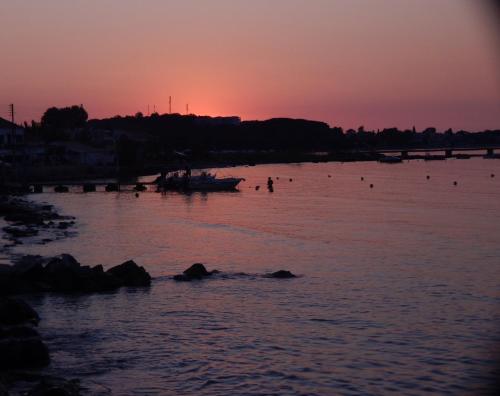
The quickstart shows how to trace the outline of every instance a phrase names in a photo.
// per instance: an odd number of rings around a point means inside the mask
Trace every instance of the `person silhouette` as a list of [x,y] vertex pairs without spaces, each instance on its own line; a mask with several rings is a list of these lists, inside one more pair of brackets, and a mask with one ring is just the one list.
[[268,177],[267,184],[268,190],[271,192],[273,192],[273,181],[271,177]]

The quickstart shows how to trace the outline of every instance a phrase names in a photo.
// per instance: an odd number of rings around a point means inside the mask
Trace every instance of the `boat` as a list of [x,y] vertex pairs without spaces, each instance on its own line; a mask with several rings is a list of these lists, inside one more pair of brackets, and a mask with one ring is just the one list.
[[379,159],[379,162],[384,163],[391,163],[389,164],[397,163],[401,163],[402,161],[402,159],[400,157],[396,156],[384,156]]
[[161,175],[154,181],[158,186],[158,190],[199,191],[235,191],[238,184],[245,179],[241,178],[229,177],[223,178],[217,178],[216,175],[206,172],[202,172],[198,175],[192,175],[187,172],[181,175],[177,172],[175,172],[170,175]]

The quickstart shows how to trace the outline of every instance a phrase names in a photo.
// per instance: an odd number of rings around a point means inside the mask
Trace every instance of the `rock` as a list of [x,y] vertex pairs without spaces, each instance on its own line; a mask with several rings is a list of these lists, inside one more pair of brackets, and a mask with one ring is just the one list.
[[81,288],[83,292],[99,292],[112,291],[117,289],[123,285],[121,281],[116,277],[108,273],[100,272],[102,273],[96,273],[92,268],[90,276],[82,278]]
[[199,278],[212,275],[211,274],[211,273],[207,271],[204,265],[200,263],[195,263],[190,267],[183,272],[186,276],[191,277],[199,277]]
[[50,360],[48,350],[41,340],[37,338],[29,338],[27,339],[10,339],[0,340],[0,369],[31,368],[47,366]]
[[0,277],[10,275],[13,271],[12,266],[7,264],[0,264]]
[[177,281],[184,281],[199,280],[212,275],[213,274],[219,271],[210,271],[212,272],[207,271],[204,265],[200,263],[195,263],[190,267],[182,273],[184,274],[176,275],[172,278]]
[[39,225],[43,223],[43,216],[37,213],[29,211],[25,211],[27,212],[20,212],[9,214],[5,216],[5,220],[11,222],[19,222],[25,224],[37,224]]
[[111,275],[118,279],[123,286],[149,286],[151,283],[151,277],[146,271],[143,267],[138,266],[134,261],[130,260],[111,268],[106,273]]
[[0,396],[9,396],[9,394],[6,386],[0,381]]
[[37,258],[37,256],[24,256],[22,260],[13,265],[12,275],[22,279],[39,280],[43,277],[45,270],[42,264],[42,261]]
[[283,279],[295,278],[297,276],[295,275],[289,271],[285,270],[280,270],[278,271],[277,271],[268,275],[268,277],[274,278]]
[[40,319],[36,311],[32,308],[25,302],[23,300],[10,298],[0,297],[0,324],[5,325],[15,325],[27,323],[31,323],[37,325]]
[[29,326],[24,325],[22,326],[10,326],[0,327],[0,339],[11,338],[30,338],[39,337],[38,332],[33,328]]
[[38,230],[31,228],[20,228],[9,226],[3,228],[3,231],[11,235],[15,238],[26,237],[36,236],[38,234]]
[[28,394],[28,396],[76,396],[80,395],[80,384],[78,380],[71,380],[69,381],[61,379],[54,379],[44,378],[35,386]]
[[58,225],[58,229],[66,229],[70,227],[71,225],[70,223],[65,221],[60,221]]
[[61,270],[68,270],[72,271],[76,273],[79,271],[81,265],[72,255],[68,254],[62,254],[53,258],[46,264],[45,268],[49,273],[54,272]]

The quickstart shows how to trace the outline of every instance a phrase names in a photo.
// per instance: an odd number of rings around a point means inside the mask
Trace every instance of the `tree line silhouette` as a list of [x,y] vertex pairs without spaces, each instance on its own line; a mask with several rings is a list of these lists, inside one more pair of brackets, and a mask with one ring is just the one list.
[[[52,141],[76,139],[86,143],[99,144],[91,141],[90,137],[108,132],[128,132],[142,138],[137,140],[127,135],[121,135],[114,147],[117,151],[122,162],[133,165],[145,160],[160,161],[166,159],[173,150],[190,150],[194,156],[201,157],[212,151],[259,151],[268,150],[292,152],[376,150],[396,148],[471,147],[489,145],[500,145],[500,129],[474,132],[448,130],[440,133],[434,128],[427,128],[419,132],[414,128],[405,131],[394,127],[375,131],[360,127],[356,130],[330,126],[324,122],[301,119],[277,118],[260,121],[242,121],[237,117],[210,117],[206,116],[154,113],[148,116],[138,113],[134,115],[88,120],[88,114],[82,105],[62,108],[49,108],[44,114],[40,123],[32,122],[29,132],[46,141]],[[68,134],[69,130],[78,133]]]

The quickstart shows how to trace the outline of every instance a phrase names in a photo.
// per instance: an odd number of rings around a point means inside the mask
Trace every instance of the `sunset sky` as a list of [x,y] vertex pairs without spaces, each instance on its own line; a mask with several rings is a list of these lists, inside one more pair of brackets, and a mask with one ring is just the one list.
[[346,128],[363,125],[367,128],[399,127],[473,129],[500,128],[500,59],[498,33],[487,2],[478,0],[135,0],[0,0],[0,116],[7,118],[9,103],[15,103],[19,121],[39,119],[46,107],[84,104],[92,118],[147,112],[147,104],[161,112],[168,112],[168,96],[173,96],[173,111],[184,112],[188,102],[192,113],[212,115],[238,115],[245,119],[262,119],[281,116],[322,120]]

